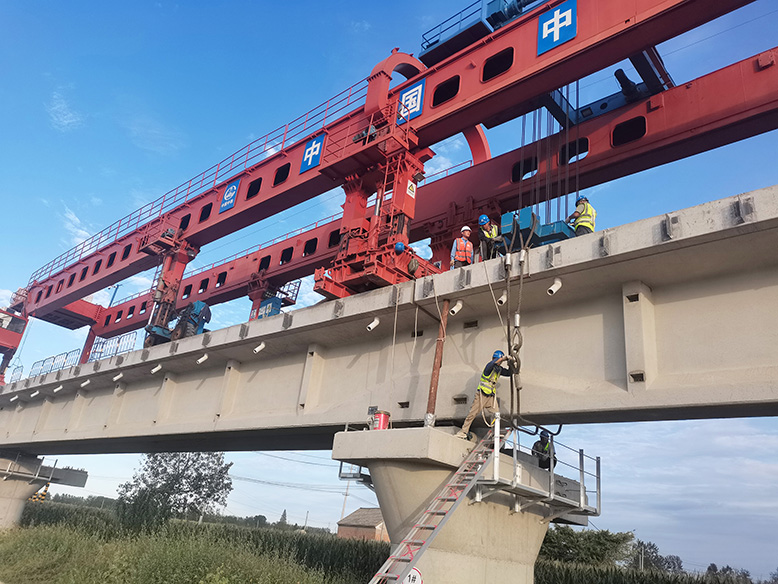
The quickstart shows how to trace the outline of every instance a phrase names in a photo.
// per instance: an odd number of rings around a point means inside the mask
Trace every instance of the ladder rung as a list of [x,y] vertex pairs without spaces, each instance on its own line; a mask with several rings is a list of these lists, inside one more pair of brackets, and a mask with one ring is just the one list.
[[412,546],[420,546],[424,545],[425,541],[423,540],[409,540],[407,541],[403,541],[402,540],[401,545]]
[[434,530],[437,526],[438,525],[428,524],[418,524],[414,526],[417,529],[427,529]]
[[436,499],[439,501],[445,502],[450,501],[455,501],[459,498],[455,496],[448,496],[446,497],[440,497]]
[[438,510],[431,510],[429,509],[425,511],[425,513],[435,515],[445,515],[449,512],[448,511]]

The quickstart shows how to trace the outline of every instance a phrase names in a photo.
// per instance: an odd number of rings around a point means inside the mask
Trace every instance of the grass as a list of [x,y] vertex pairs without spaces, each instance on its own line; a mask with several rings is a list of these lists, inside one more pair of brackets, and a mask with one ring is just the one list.
[[342,574],[327,575],[320,569],[307,568],[287,555],[276,552],[259,553],[247,542],[229,541],[203,529],[198,535],[162,530],[154,534],[114,537],[91,535],[79,528],[57,525],[7,530],[0,535],[0,581],[10,584],[304,584],[341,584],[362,581],[346,577]]

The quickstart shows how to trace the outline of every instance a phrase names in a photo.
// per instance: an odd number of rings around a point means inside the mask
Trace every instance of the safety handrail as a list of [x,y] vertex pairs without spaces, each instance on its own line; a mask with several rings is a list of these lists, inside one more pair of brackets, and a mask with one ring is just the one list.
[[315,131],[326,126],[327,121],[341,116],[347,108],[364,105],[368,82],[365,78],[299,117],[255,140],[206,170],[80,243],[35,271],[30,278],[28,286],[48,278],[71,264],[136,231],[141,227],[188,202],[222,182],[266,158],[302,140]]
[[251,247],[205,266],[188,271],[184,273],[184,278],[190,277],[212,269],[234,260],[248,255],[281,242],[298,236],[301,234],[319,227],[342,217],[342,213],[337,213],[309,225],[299,228],[256,246]]
[[447,38],[453,36],[454,32],[449,33],[452,29],[457,28],[457,32],[461,31],[465,25],[465,23],[470,24],[477,19],[467,20],[476,15],[480,15],[482,0],[477,0],[451,17],[426,32],[422,36],[422,50],[425,50],[438,43],[445,33]]

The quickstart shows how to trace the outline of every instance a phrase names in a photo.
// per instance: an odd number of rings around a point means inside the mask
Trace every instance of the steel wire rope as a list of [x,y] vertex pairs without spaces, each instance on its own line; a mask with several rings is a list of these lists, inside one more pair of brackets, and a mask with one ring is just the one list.
[[[397,329],[398,311],[400,295],[400,290],[395,284],[395,306],[393,328],[390,373],[390,383],[391,393],[393,396],[395,387],[394,380],[395,353],[396,343],[396,335]],[[392,427],[391,416],[391,407],[390,410],[390,428]]]

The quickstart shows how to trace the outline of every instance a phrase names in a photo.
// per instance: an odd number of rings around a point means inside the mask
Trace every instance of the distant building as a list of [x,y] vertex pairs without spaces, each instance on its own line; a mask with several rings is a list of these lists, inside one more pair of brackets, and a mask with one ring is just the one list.
[[389,536],[386,530],[382,515],[379,508],[360,508],[338,522],[338,526],[337,537],[346,538],[390,542]]

